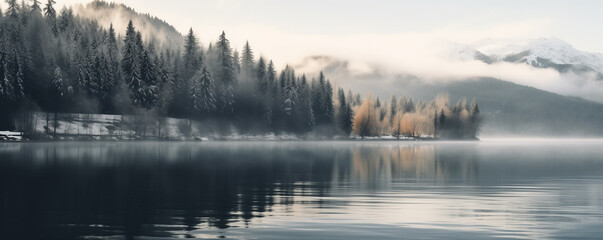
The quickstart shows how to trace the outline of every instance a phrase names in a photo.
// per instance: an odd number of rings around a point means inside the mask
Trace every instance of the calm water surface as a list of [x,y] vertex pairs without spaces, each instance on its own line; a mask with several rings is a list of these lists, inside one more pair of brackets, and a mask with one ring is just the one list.
[[447,143],[370,142],[291,142],[139,143],[0,143],[0,239],[170,239],[174,238],[225,239],[603,239],[603,140],[579,141],[498,141]]

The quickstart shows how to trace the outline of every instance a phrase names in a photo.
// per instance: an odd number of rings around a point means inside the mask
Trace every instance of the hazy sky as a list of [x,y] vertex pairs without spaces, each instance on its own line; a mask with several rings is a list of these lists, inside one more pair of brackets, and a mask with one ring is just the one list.
[[[429,33],[448,31],[457,32],[456,36],[448,36],[452,39],[466,41],[477,41],[484,38],[513,37],[556,37],[569,42],[579,49],[590,51],[603,52],[603,1],[559,1],[551,0],[511,1],[477,1],[459,0],[453,1],[443,0],[421,1],[354,1],[307,0],[301,1],[264,0],[253,1],[244,0],[115,0],[124,3],[142,12],[147,12],[164,19],[183,32],[191,27],[213,39],[222,29],[231,32],[244,28],[253,28],[272,29],[292,34],[335,35],[370,34]],[[90,2],[78,0],[57,0],[59,5]]]

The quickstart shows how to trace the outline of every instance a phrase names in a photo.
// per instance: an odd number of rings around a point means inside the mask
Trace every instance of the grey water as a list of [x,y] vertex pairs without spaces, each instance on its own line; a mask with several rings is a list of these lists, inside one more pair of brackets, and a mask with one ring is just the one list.
[[548,140],[516,141],[451,142],[135,142],[0,143],[0,239],[174,239],[178,238],[225,239],[603,239],[603,140]]

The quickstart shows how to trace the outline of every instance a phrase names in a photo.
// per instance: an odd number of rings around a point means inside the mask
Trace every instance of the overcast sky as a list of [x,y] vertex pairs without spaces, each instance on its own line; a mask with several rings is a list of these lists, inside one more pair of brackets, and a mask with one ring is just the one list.
[[[192,26],[198,33],[210,35],[211,40],[221,29],[231,33],[243,28],[252,28],[271,29],[285,33],[295,34],[330,35],[428,33],[441,32],[456,32],[448,38],[459,41],[477,41],[484,38],[515,37],[556,37],[562,39],[583,50],[603,52],[603,1],[559,1],[551,0],[511,1],[477,1],[459,0],[453,1],[443,0],[421,1],[340,1],[318,0],[291,1],[273,0],[130,0],[115,0],[131,6],[138,11],[150,13],[171,23],[182,32]],[[90,2],[74,0],[56,0],[59,5]]]

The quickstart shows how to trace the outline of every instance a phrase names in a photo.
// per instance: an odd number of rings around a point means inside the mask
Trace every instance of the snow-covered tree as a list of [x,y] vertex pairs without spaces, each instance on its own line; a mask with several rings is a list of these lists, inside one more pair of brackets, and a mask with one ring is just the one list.
[[232,113],[234,109],[234,87],[236,83],[235,71],[234,66],[232,52],[229,41],[226,37],[225,32],[222,32],[216,44],[218,68],[214,74],[217,82],[217,87],[219,94],[218,107],[222,113]]
[[259,92],[263,95],[265,95],[268,91],[268,83],[266,65],[264,60],[261,56],[258,61],[257,67],[256,70],[256,76],[257,82],[256,86]]
[[15,19],[18,18],[19,11],[20,9],[18,4],[16,0],[6,0],[7,5],[8,3],[8,9],[7,7],[6,14],[7,16]]
[[245,81],[249,81],[252,82],[255,77],[255,68],[254,55],[248,41],[247,41],[243,49],[241,59],[241,76]]
[[183,77],[188,78],[192,77],[195,73],[201,70],[202,58],[202,53],[200,52],[200,48],[196,37],[193,32],[192,27],[189,32],[185,38],[184,55],[183,57],[184,69],[185,72]]
[[42,11],[40,4],[41,3],[37,0],[32,0],[31,11],[31,12],[36,13],[41,13]]
[[191,91],[193,108],[197,113],[202,114],[208,114],[213,113],[216,109],[216,104],[215,87],[213,79],[211,75],[204,65],[199,72],[193,76],[192,81],[192,86]]

